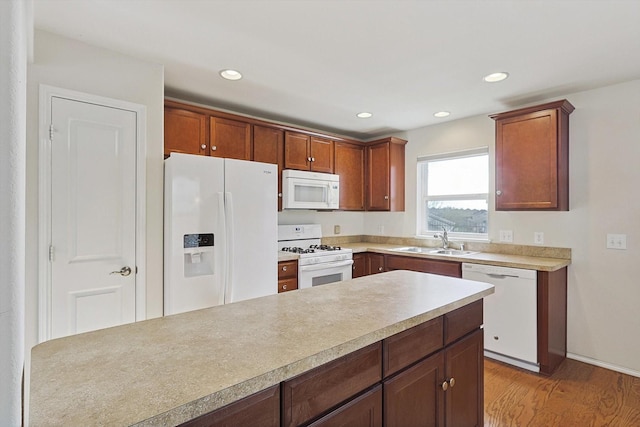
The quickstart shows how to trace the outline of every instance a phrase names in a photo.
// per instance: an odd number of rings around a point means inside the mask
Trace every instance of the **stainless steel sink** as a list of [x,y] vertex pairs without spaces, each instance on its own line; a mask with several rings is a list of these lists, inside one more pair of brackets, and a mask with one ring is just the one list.
[[425,247],[399,247],[401,248],[390,249],[395,252],[412,253],[419,253],[436,255],[457,256],[464,256],[479,253],[472,251],[467,251],[452,249],[446,249],[440,248],[436,249]]
[[478,252],[461,250],[451,249],[438,249],[434,250],[431,250],[427,253],[441,255],[462,256],[469,255],[477,253]]

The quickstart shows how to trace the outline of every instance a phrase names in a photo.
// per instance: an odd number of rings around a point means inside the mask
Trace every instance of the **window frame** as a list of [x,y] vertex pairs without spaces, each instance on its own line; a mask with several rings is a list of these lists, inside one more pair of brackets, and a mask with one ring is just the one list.
[[489,241],[489,182],[487,182],[487,193],[481,193],[429,196],[426,192],[425,186],[428,187],[428,177],[423,177],[422,170],[425,164],[436,161],[460,159],[469,157],[486,156],[487,160],[487,180],[490,181],[489,172],[489,146],[475,148],[452,152],[418,156],[416,169],[417,175],[416,183],[417,181],[416,228],[416,237],[421,238],[433,238],[435,233],[441,232],[441,230],[433,230],[431,231],[423,229],[423,224],[429,224],[426,220],[428,213],[427,203],[431,201],[484,200],[487,204],[487,216],[486,233],[481,233],[459,232],[448,231],[449,239],[462,240]]

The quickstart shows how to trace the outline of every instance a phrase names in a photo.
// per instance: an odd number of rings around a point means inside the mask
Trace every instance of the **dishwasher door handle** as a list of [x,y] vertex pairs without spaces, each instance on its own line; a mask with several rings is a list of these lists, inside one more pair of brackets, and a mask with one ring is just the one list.
[[486,273],[486,275],[492,278],[498,279],[513,278],[519,278],[519,276],[515,275],[498,274]]

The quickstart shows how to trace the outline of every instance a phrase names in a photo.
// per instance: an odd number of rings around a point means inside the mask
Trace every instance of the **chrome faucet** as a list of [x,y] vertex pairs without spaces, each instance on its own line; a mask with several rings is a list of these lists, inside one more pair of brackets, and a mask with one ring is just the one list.
[[441,234],[438,233],[434,234],[434,238],[440,238],[442,241],[442,248],[444,249],[448,249],[449,245],[449,243],[448,234],[446,229],[443,225],[442,230],[443,228],[443,233]]

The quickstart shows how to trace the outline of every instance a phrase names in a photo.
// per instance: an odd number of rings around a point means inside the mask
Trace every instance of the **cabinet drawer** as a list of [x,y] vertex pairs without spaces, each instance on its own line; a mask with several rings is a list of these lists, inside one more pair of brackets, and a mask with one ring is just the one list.
[[291,278],[287,279],[283,279],[278,281],[278,293],[287,292],[287,291],[296,290],[298,287],[298,283],[297,278]]
[[179,427],[221,427],[228,426],[249,427],[253,426],[276,427],[280,426],[280,387],[277,385],[257,393],[184,423]]
[[332,408],[373,385],[381,380],[382,348],[381,342],[378,342],[307,372],[291,380],[282,383],[282,426],[286,427],[300,425],[317,417]]
[[442,316],[392,336],[383,341],[383,377],[386,377],[423,358],[443,347],[443,318]]
[[349,427],[353,426],[362,427],[382,427],[382,386],[379,385],[360,396],[352,400],[313,423],[308,427]]
[[447,345],[455,341],[468,333],[473,331],[481,326],[483,322],[483,300],[479,300],[472,303],[444,315],[444,344]]
[[293,278],[297,277],[298,262],[296,260],[292,261],[284,261],[278,263],[278,280],[284,279]]

